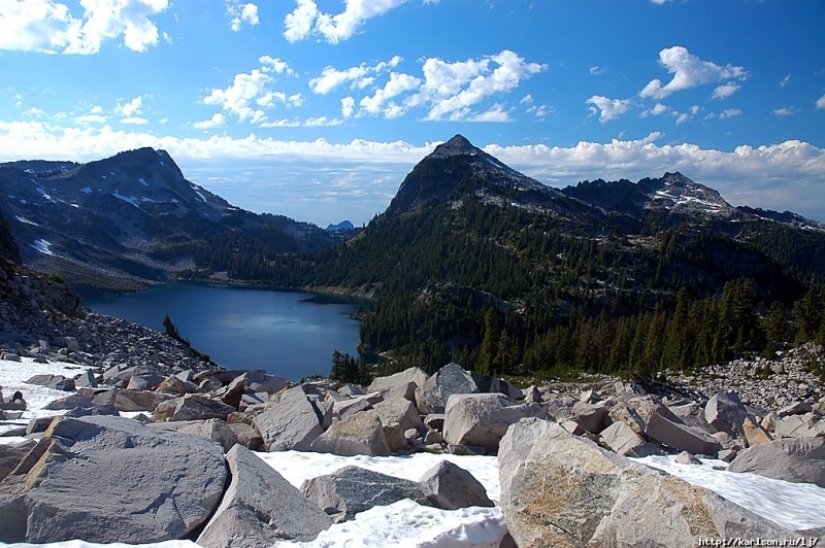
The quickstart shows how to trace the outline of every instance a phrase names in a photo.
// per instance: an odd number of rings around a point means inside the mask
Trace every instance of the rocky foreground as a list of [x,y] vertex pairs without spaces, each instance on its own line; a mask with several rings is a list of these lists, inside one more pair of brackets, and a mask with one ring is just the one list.
[[[615,379],[518,389],[504,381],[469,372],[450,363],[430,377],[419,368],[377,379],[368,387],[324,381],[295,384],[257,371],[188,370],[176,365],[121,362],[94,368],[74,379],[39,375],[28,381],[65,389],[67,396],[49,405],[61,416],[36,419],[5,433],[26,436],[24,443],[0,446],[0,542],[44,543],[80,539],[92,542],[152,543],[170,539],[191,539],[203,546],[268,546],[279,540],[309,541],[334,522],[353,519],[360,512],[404,499],[447,510],[492,504],[479,482],[459,466],[445,461],[416,483],[353,467],[307,481],[299,491],[256,456],[254,452],[296,450],[351,455],[391,455],[422,451],[461,454],[498,454],[502,490],[500,504],[511,535],[501,545],[536,546],[689,546],[710,538],[754,537],[778,539],[825,538],[825,531],[790,531],[699,487],[636,463],[626,457],[678,452],[685,463],[698,456],[729,460],[730,470],[825,487],[825,400],[809,398],[764,414],[743,403],[735,391],[725,391],[703,400],[685,398],[677,388],[657,394]],[[6,424],[12,424],[21,404],[3,403]]]
[[500,540],[501,546],[693,546],[703,539],[757,538],[772,539],[825,538],[825,530],[790,531],[707,490],[639,464],[628,457],[676,453],[685,464],[707,457],[729,462],[729,470],[825,487],[825,401],[819,379],[809,372],[811,360],[822,360],[823,349],[810,345],[768,361],[741,360],[691,376],[668,373],[668,383],[643,387],[607,376],[519,389],[502,380],[472,373],[452,363],[430,376],[418,368],[375,380],[368,387],[322,381],[297,384],[257,371],[228,371],[211,367],[191,355],[188,348],[159,333],[84,310],[64,285],[45,277],[0,269],[6,299],[0,302],[0,359],[76,363],[79,375],[36,375],[27,382],[65,391],[66,397],[48,404],[54,415],[20,422],[26,404],[6,393],[0,407],[0,430],[7,436],[25,436],[23,443],[0,446],[0,542],[45,543],[79,539],[91,542],[149,543],[186,538],[204,546],[269,546],[280,540],[310,541],[334,522],[346,521],[375,506],[406,500],[446,510],[494,505],[477,480],[455,463],[442,462],[419,481],[403,480],[352,466],[293,487],[255,453],[292,450],[351,455],[401,455],[417,452],[498,455],[502,491],[499,503],[511,534]]

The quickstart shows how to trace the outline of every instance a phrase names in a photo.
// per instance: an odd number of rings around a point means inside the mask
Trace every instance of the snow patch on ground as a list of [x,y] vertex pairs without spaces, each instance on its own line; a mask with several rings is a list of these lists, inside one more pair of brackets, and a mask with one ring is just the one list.
[[39,239],[30,244],[30,246],[39,252],[43,253],[47,255],[54,255],[54,252],[49,248],[52,244],[48,241],[43,239]]
[[16,215],[15,214],[15,218],[18,222],[31,225],[34,226],[39,226],[39,224],[38,224],[27,219],[27,218]]
[[820,527],[825,527],[825,489],[813,484],[794,483],[762,477],[754,474],[729,472],[724,470],[728,463],[720,460],[704,459],[702,465],[688,465],[676,463],[674,456],[649,456],[633,460],[663,471],[680,478],[694,485],[703,487],[715,492],[724,498],[791,530],[801,530]]

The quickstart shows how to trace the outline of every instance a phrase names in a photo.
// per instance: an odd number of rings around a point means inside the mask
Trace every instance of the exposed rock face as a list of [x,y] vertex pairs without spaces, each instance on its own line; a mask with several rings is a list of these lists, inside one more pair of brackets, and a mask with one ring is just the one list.
[[427,506],[431,505],[424,493],[416,482],[386,475],[355,466],[348,466],[332,474],[318,477],[305,481],[300,490],[308,499],[316,504],[328,514],[338,517],[338,521],[350,519],[359,513],[375,506],[385,506],[403,499],[408,499]]
[[247,449],[237,445],[226,455],[232,479],[220,505],[198,538],[196,543],[207,548],[254,548],[272,545],[280,540],[303,541],[313,541],[320,532],[328,528],[332,522],[326,514],[308,500],[278,473]]
[[442,367],[416,390],[416,400],[418,408],[421,414],[438,413],[444,413],[447,401],[452,394],[467,394],[476,393],[480,391],[471,373],[464,370],[459,364],[451,363]]
[[733,437],[744,437],[745,433],[742,422],[751,415],[745,408],[736,392],[731,390],[714,395],[708,401],[705,408],[705,417],[708,423],[717,431],[722,431],[726,432]]
[[783,439],[753,446],[740,453],[728,467],[730,472],[748,472],[771,478],[792,482],[807,483],[812,483],[825,488],[825,438],[807,438]]
[[[224,488],[226,469],[221,446],[195,437],[151,430],[131,419],[108,416],[55,419],[27,465],[22,463],[14,473],[23,481],[22,491],[8,477],[0,486],[0,498],[11,496],[24,503],[26,510],[22,520],[26,542],[47,543],[77,539],[100,543],[124,542],[140,544],[182,538],[206,520],[218,504]],[[0,538],[4,543],[21,539]],[[12,518],[3,514],[0,523]]]
[[699,540],[737,537],[794,538],[793,532],[782,529],[702,488],[692,486],[677,478],[655,471],[600,448],[588,440],[574,437],[556,423],[530,418],[513,425],[502,440],[499,455],[499,466],[502,491],[501,506],[511,534],[520,548],[547,546],[637,546],[680,547],[696,545]]
[[454,394],[449,398],[445,412],[444,427],[444,440],[451,444],[473,446],[478,446],[490,451],[495,451],[509,426],[526,417],[539,416],[546,416],[546,410],[537,404],[515,404],[500,394]]
[[377,456],[386,456],[392,453],[385,427],[375,410],[368,410],[334,421],[329,429],[313,441],[310,448],[315,452],[331,453],[344,456],[364,455]]
[[290,450],[291,449],[307,451],[314,440],[323,433],[320,411],[308,398],[301,387],[295,387],[284,392],[277,404],[255,417],[254,424],[261,433],[268,451]]
[[467,471],[452,462],[444,460],[425,473],[419,482],[420,487],[433,506],[447,510],[455,510],[472,506],[491,507],[495,505],[488,497],[485,489],[481,483]]
[[386,377],[379,377],[373,380],[367,389],[367,393],[380,392],[385,399],[393,399],[400,396],[410,401],[415,402],[415,393],[417,388],[425,383],[428,377],[426,373],[423,369],[415,367]]

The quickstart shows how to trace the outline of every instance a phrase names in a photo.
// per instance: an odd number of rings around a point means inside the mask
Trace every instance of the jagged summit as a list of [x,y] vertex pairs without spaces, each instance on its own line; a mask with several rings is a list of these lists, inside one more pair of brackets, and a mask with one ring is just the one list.
[[445,199],[456,199],[471,192],[479,197],[486,196],[494,200],[499,199],[493,196],[503,191],[525,193],[557,194],[557,191],[509,167],[491,155],[476,147],[466,138],[459,134],[442,144],[437,146],[434,151],[417,164],[411,173],[407,175],[386,212],[390,216],[419,210],[425,203],[437,203]]
[[450,156],[463,155],[482,155],[486,153],[473,145],[468,139],[461,135],[457,134],[445,143],[437,146],[433,153],[429,154],[431,158],[445,158]]

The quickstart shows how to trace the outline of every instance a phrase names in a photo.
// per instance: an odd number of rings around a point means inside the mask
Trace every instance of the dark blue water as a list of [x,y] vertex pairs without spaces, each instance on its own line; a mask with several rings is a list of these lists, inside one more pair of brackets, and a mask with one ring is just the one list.
[[228,369],[263,369],[277,376],[296,381],[313,374],[328,375],[334,349],[356,355],[360,323],[349,316],[360,308],[357,303],[329,302],[308,293],[239,288],[174,282],[152,288],[141,293],[87,300],[84,305],[98,312],[126,319],[163,332],[163,317],[168,314],[182,336],[190,341],[194,348],[209,355],[216,363]]

